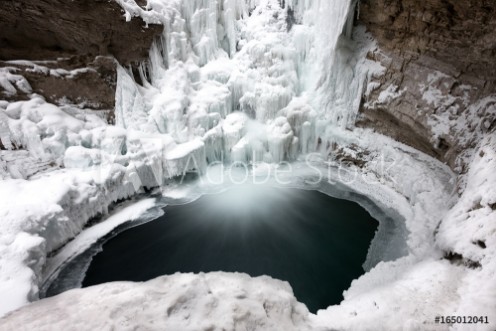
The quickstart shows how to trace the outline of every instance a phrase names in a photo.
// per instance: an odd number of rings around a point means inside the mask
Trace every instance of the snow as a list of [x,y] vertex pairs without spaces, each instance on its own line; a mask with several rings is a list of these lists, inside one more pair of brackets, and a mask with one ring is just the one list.
[[196,170],[201,173],[206,169],[206,161],[204,143],[200,140],[194,140],[190,142],[178,145],[166,154],[166,159],[165,163],[166,167],[165,172],[166,177],[173,177],[178,174],[183,174],[191,170]]
[[456,291],[460,283],[460,276],[462,272],[459,267],[452,266],[448,262],[427,260],[420,262],[409,268],[400,268],[396,270],[390,266],[387,271],[383,270],[386,277],[374,284],[359,284],[374,287],[365,294],[360,293],[354,293],[353,289],[358,286],[359,280],[354,282],[350,290],[345,293],[345,301],[338,306],[331,307],[324,311],[320,311],[314,319],[317,327],[323,328],[330,325],[335,329],[344,330],[393,330],[397,329],[406,330],[448,330],[447,325],[435,324],[433,319],[437,316],[451,315],[458,297]]
[[[39,61],[35,62],[24,60],[11,60],[9,61],[4,61],[7,65],[11,64],[12,65],[25,67],[27,68],[23,69],[29,72],[34,72],[48,76],[61,77],[69,79],[73,78],[79,74],[84,73],[91,71],[96,72],[95,69],[87,67],[88,68],[81,68],[70,70],[59,68],[52,69],[43,65],[44,64],[52,63],[56,63],[56,61]],[[25,88],[21,88],[21,86],[19,86],[24,93],[30,93],[31,89],[28,82],[20,75],[22,81]],[[14,71],[19,70],[18,68],[9,66],[1,69],[9,71]]]
[[134,283],[122,282],[91,287],[87,289],[65,292],[61,296],[40,301],[8,316],[0,322],[5,329],[19,329],[56,330],[71,329],[85,330],[106,329],[132,330],[137,329],[153,330],[157,329],[176,330],[288,330],[302,331],[309,330],[308,311],[304,305],[297,302],[288,283],[276,280],[266,276],[252,278],[244,274],[211,273],[198,275],[188,274],[176,274],[162,277],[143,283]]
[[386,104],[390,103],[395,99],[400,98],[405,91],[405,90],[398,91],[398,86],[393,85],[389,85],[387,89],[381,92],[378,97],[377,102],[379,104]]
[[2,92],[8,96],[16,95],[18,90],[19,90],[25,93],[31,93],[32,91],[31,86],[23,76],[15,74],[16,69],[7,67],[2,67],[4,68],[0,68],[0,86],[4,91]]
[[[449,136],[455,138],[458,145],[467,147],[467,149],[457,162],[457,170],[460,171],[464,164],[469,163],[472,157],[472,152],[475,148],[478,142],[482,141],[486,135],[490,135],[490,130],[491,124],[496,118],[496,95],[493,94],[483,98],[469,105],[467,98],[463,97],[456,98],[444,97],[437,101],[440,105],[439,111],[428,119],[428,123],[432,129],[433,135],[431,139],[434,143],[440,138]],[[465,105],[462,108],[458,105],[461,103]]]
[[[16,102],[0,101],[0,139],[7,150],[0,153],[0,316],[38,299],[38,291],[73,257],[124,221],[140,218],[154,203],[146,199],[104,218],[103,222],[84,230],[88,221],[98,215],[106,215],[110,205],[154,187],[162,188],[163,198],[186,203],[206,193],[218,192],[246,179],[280,185],[317,190],[333,196],[356,200],[381,222],[363,267],[368,271],[347,289],[343,303],[312,315],[295,299],[288,284],[265,277],[252,279],[242,274],[171,275],[141,284],[119,283],[72,291],[28,306],[0,321],[0,328],[61,328],[144,327],[186,330],[209,329],[285,329],[393,330],[448,329],[432,323],[436,315],[488,315],[494,324],[496,311],[494,218],[495,150],[494,134],[488,132],[495,109],[493,96],[467,106],[461,117],[439,94],[443,77],[434,72],[424,95],[424,101],[450,109],[430,119],[436,138],[449,133],[468,143],[479,143],[477,153],[468,152],[462,159],[471,171],[459,178],[445,165],[413,149],[371,131],[353,127],[363,91],[368,95],[377,87],[366,82],[384,69],[364,56],[376,44],[358,27],[352,41],[349,37],[355,1],[199,0],[149,0],[145,9],[138,6],[134,0],[117,0],[129,21],[134,15],[165,26],[163,35],[150,49],[149,60],[140,65],[140,86],[129,69],[117,66],[116,127],[108,126],[102,118],[89,110],[56,106],[31,93],[26,81],[10,69],[0,71],[0,84],[9,95],[24,91],[31,100]],[[471,269],[443,258],[446,251],[462,255],[465,262],[477,262],[481,266]],[[391,85],[379,98],[378,102],[390,102],[404,93]],[[338,163],[341,152],[365,162],[361,166]],[[171,180],[188,172],[199,172],[199,180],[194,183]],[[33,70],[46,70],[44,66],[23,61],[14,64],[31,66]],[[50,74],[64,76],[74,74],[51,69]],[[479,326],[490,331],[495,325]]]
[[126,175],[126,168],[114,166],[106,170],[109,176],[102,176],[103,169],[83,172],[78,169],[72,169],[48,173],[33,180],[9,179],[3,180],[0,186],[0,243],[0,292],[2,296],[0,303],[0,314],[4,314],[38,298],[38,290],[41,283],[42,269],[45,265],[47,254],[59,248],[80,233],[88,220],[99,214],[106,214],[109,205],[121,199],[127,198],[136,194],[134,187]]
[[[133,203],[129,203],[119,208],[110,214],[105,221],[82,231],[71,241],[64,246],[55,256],[48,258],[43,269],[42,284],[46,285],[57,276],[59,272],[64,265],[75,257],[88,249],[100,239],[108,234],[117,227],[125,223],[129,226],[135,221],[140,220],[137,223],[141,224],[148,219],[153,219],[162,215],[164,210],[160,209],[150,214],[150,210],[157,207],[157,203],[156,199],[148,198]],[[145,218],[145,213],[148,213]]]
[[466,188],[455,206],[444,216],[439,228],[436,238],[438,245],[446,251],[459,253],[466,261],[479,263],[481,267],[466,271],[467,275],[457,292],[461,298],[459,305],[454,313],[473,314],[488,316],[489,320],[495,321],[496,317],[496,284],[493,277],[496,272],[496,239],[494,235],[496,231],[496,171],[496,136],[492,135],[483,139],[478,150],[467,175]]
[[74,117],[55,105],[47,103],[42,97],[34,95],[29,101],[21,101],[8,104],[4,112],[4,121],[8,127],[8,133],[10,141],[18,147],[25,147],[33,157],[47,157],[54,160],[60,160],[68,146],[80,144],[81,138],[79,133],[83,130],[89,130],[106,124],[97,115],[80,111],[77,115],[80,119]]
[[[428,157],[397,143],[389,141],[389,158],[396,158],[382,170],[375,163],[374,156],[368,159],[367,168],[357,173],[348,168],[340,168],[317,157],[310,169],[305,162],[291,163],[292,171],[285,171],[271,177],[266,185],[275,185],[283,181],[287,186],[318,190],[336,197],[359,199],[350,194],[357,192],[364,194],[374,202],[359,200],[379,221],[383,220],[387,206],[394,206],[399,215],[393,217],[400,230],[402,221],[407,228],[393,235],[404,239],[398,241],[390,236],[385,238],[376,237],[374,255],[367,259],[389,261],[373,265],[370,271],[354,282],[345,295],[345,301],[339,306],[331,307],[326,311],[321,311],[318,315],[304,314],[305,318],[313,322],[307,326],[312,329],[322,326],[355,330],[364,325],[370,326],[370,330],[383,327],[386,320],[390,327],[402,322],[401,316],[409,316],[412,330],[418,329],[418,321],[432,322],[434,315],[440,311],[433,308],[441,306],[448,312],[458,299],[456,292],[460,283],[452,281],[463,277],[466,268],[451,265],[448,261],[439,260],[439,254],[433,247],[434,241],[424,239],[435,230],[437,218],[449,208],[449,193],[451,187],[443,187],[446,183],[435,179],[452,176],[448,170]],[[225,169],[225,175],[231,175],[232,180],[228,179],[220,185],[211,180],[216,174],[207,173],[208,180],[200,180],[192,185],[180,185],[176,188],[168,186],[163,193],[174,200],[179,199],[184,202],[196,198],[201,194],[216,192],[231,186],[243,178],[244,170],[232,175],[232,169]],[[201,308],[188,306],[189,321],[198,319],[220,323],[215,319],[206,319]],[[135,295],[123,295],[119,302],[126,307],[134,307],[133,302]],[[277,171],[275,167],[266,166],[264,171],[257,170],[257,178],[263,177],[264,172]],[[380,137],[365,131],[362,135],[388,142],[388,138]],[[90,289],[82,291],[82,295],[96,300]],[[402,312],[393,318],[387,318],[392,308]],[[38,309],[49,315],[46,309],[54,306],[49,302]],[[155,282],[149,291],[163,293]],[[58,296],[57,306],[64,307],[66,300]],[[244,283],[240,288],[248,293],[254,292]],[[406,180],[418,183],[413,191]],[[189,322],[176,326],[181,329],[188,329]],[[218,168],[208,167],[208,171],[219,174]],[[225,319],[234,318],[232,313],[224,312]],[[430,299],[433,304],[426,306],[420,303]],[[83,316],[92,316],[92,311],[79,313]],[[252,191],[255,195],[260,188],[254,184]],[[245,315],[240,321],[248,321],[251,315]],[[433,181],[418,181],[427,176]],[[206,274],[213,279],[220,278],[214,274]],[[388,177],[381,176],[381,171],[387,171]],[[432,166],[437,168],[438,174],[432,173]],[[117,308],[109,303],[109,311]],[[320,174],[323,178],[319,181],[314,178]],[[188,291],[196,292],[194,288],[188,286]],[[121,313],[125,315],[129,312],[125,308]],[[223,296],[225,303],[229,302],[228,297]],[[374,302],[382,308],[376,310]],[[356,316],[352,320],[343,316]],[[181,284],[181,280],[176,279],[174,283]],[[375,320],[379,324],[372,324],[370,320]],[[165,292],[172,296],[173,290]],[[90,233],[99,233],[89,228]],[[391,257],[391,252],[400,253]],[[108,288],[119,285],[109,284]],[[405,234],[409,239],[405,244]],[[403,175],[410,171],[411,176]],[[66,247],[70,252],[71,244]],[[82,241],[86,236],[83,231]]]

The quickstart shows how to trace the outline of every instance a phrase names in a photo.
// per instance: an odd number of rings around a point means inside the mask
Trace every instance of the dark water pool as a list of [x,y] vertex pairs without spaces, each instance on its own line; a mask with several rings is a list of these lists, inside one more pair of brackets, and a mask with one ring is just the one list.
[[83,287],[117,280],[142,281],[177,272],[204,272],[215,271],[244,272],[253,276],[268,275],[290,283],[298,300],[305,303],[312,312],[342,301],[342,292],[350,286],[352,280],[364,273],[362,266],[366,258],[367,251],[378,224],[364,209],[354,202],[332,198],[319,192],[293,189],[259,188],[245,188],[241,187],[218,194],[204,196],[190,204],[165,207],[165,215],[154,221],[122,232],[103,245],[103,250],[94,257],[83,282]]

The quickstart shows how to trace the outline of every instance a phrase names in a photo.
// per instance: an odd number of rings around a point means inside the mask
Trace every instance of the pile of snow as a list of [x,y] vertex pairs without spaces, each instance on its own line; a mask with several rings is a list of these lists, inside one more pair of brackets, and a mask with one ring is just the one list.
[[101,285],[81,290],[68,291],[56,297],[43,300],[15,312],[0,320],[1,327],[6,329],[67,330],[71,329],[84,330],[98,330],[105,329],[128,330],[142,329],[147,330],[180,330],[184,331],[211,330],[289,330],[300,331],[309,330],[308,311],[304,305],[297,302],[288,283],[276,280],[266,276],[252,278],[244,274],[221,273],[197,274],[178,274],[162,277],[143,283],[120,282]]
[[31,100],[8,103],[2,112],[0,117],[3,141],[10,144],[7,149],[22,148],[28,151],[3,151],[4,156],[3,160],[9,169],[10,177],[27,179],[32,176],[25,164],[17,164],[21,159],[30,157],[39,164],[51,163],[55,166],[60,166],[70,169],[76,169],[101,171],[100,167],[105,166],[121,165],[127,168],[127,172],[138,171],[141,179],[146,181],[141,186],[153,187],[162,184],[163,177],[151,178],[141,173],[148,168],[153,168],[153,172],[162,172],[167,166],[169,170],[164,179],[181,174],[184,167],[171,165],[177,158],[178,154],[185,156],[190,155],[201,161],[200,167],[205,167],[205,158],[203,154],[203,142],[176,144],[169,134],[156,134],[110,126],[100,117],[89,110],[80,109],[68,106],[64,108],[48,103],[40,96],[33,95]]
[[[302,308],[298,308],[297,323],[288,315],[277,316],[273,324],[254,324],[255,329],[264,329],[265,325],[273,329],[321,330],[326,329],[353,330],[393,330],[400,326],[405,330],[447,330],[448,326],[434,323],[435,317],[468,311],[475,315],[485,314],[492,320],[494,303],[492,275],[494,263],[493,254],[487,256],[482,269],[471,269],[443,258],[443,251],[437,248],[443,233],[443,225],[438,229],[437,240],[433,237],[440,219],[445,216],[445,222],[454,219],[445,215],[456,211],[462,200],[453,206],[450,196],[454,189],[454,176],[446,167],[425,155],[379,135],[364,131],[360,135],[367,137],[357,148],[367,148],[371,153],[366,159],[365,169],[337,168],[321,159],[316,159],[310,168],[305,163],[293,163],[293,170],[279,174],[278,180],[290,186],[319,190],[327,194],[343,198],[351,198],[357,192],[365,195],[374,202],[372,206],[367,200],[360,201],[377,219],[382,220],[381,214],[389,206],[394,206],[399,215],[394,218],[394,223],[405,222],[406,229],[401,229],[401,224],[387,225],[386,232],[397,226],[399,232],[384,238],[376,237],[372,245],[382,261],[353,283],[345,293],[343,302],[313,315]],[[235,290],[225,282],[222,274],[215,273],[197,276],[177,274],[142,284],[113,283],[76,291],[71,291],[56,297],[38,302],[6,317],[1,323],[8,327],[16,327],[20,322],[38,329],[55,322],[62,327],[81,320],[92,320],[98,315],[114,324],[110,317],[118,309],[120,317],[140,324],[155,323],[150,329],[173,328],[184,330],[202,328],[204,323],[220,329],[237,330],[237,325],[229,324],[233,320],[244,322],[251,318],[257,319],[259,307],[304,307],[294,299],[288,286],[283,302],[269,304],[266,298],[279,298],[273,291],[279,291],[279,282],[272,281],[252,286],[251,282],[260,280],[242,276],[245,281],[235,284]],[[184,185],[169,188],[164,192],[167,196],[194,199],[200,193],[223,188],[200,181],[192,186]],[[188,317],[179,321],[175,314],[159,314],[156,309],[166,310],[175,304],[168,301],[156,301],[177,299],[184,303],[179,310]],[[474,159],[474,169],[485,169],[483,164],[494,160],[494,146],[484,144],[485,160]],[[205,308],[203,298],[209,298],[219,292],[219,304],[210,310]],[[247,293],[252,302],[242,301],[241,308],[231,300],[239,292]],[[208,287],[212,293],[200,291],[201,277],[209,278]],[[377,152],[386,145],[386,164],[380,164]],[[104,302],[96,313],[88,301]],[[492,330],[494,323],[476,326],[478,330]],[[52,261],[62,262],[67,252],[75,251],[71,248]],[[476,291],[473,286],[480,286],[482,281],[484,292]],[[488,249],[492,249],[490,237],[480,238],[487,239]],[[99,228],[87,232],[98,236]],[[236,316],[239,309],[244,313],[242,319]],[[330,176],[316,182],[318,175]],[[278,184],[273,177],[267,185]],[[80,242],[85,244],[87,236],[83,234]],[[487,222],[487,231],[491,233],[491,222]],[[95,319],[99,325],[106,325],[103,320]],[[166,288],[160,279],[168,279]],[[276,170],[267,164],[266,171]],[[358,139],[350,133],[347,139]],[[378,140],[381,144],[371,144],[372,140]],[[229,274],[230,279],[236,279],[236,275]],[[139,309],[139,316],[135,316],[135,309]],[[217,287],[226,291],[216,292]],[[257,295],[266,292],[267,297]],[[52,316],[68,316],[62,319]],[[456,238],[447,233],[447,238]],[[378,257],[368,256],[373,261]],[[264,176],[258,170],[257,176]],[[488,212],[488,221],[492,216]],[[464,235],[463,240],[470,240]],[[272,314],[264,315],[273,318]],[[467,242],[467,246],[475,246]]]
[[[479,150],[470,165],[466,180],[467,186],[461,197],[454,196],[450,203],[450,194],[441,195],[436,186],[447,181],[434,182],[443,178],[442,172],[430,178],[427,173],[410,172],[409,167],[401,164],[398,169],[405,170],[405,177],[411,178],[402,182],[395,178],[390,178],[397,184],[392,186],[398,189],[398,185],[411,185],[411,189],[401,191],[409,199],[412,214],[405,219],[409,232],[408,245],[409,255],[392,262],[381,262],[370,271],[355,281],[345,293],[343,302],[317,314],[317,327],[331,326],[340,330],[393,330],[401,326],[406,330],[494,330],[496,317],[496,289],[494,279],[496,260],[495,242],[494,238],[496,214],[494,206],[496,178],[495,173],[496,150],[495,135],[489,135],[479,143]],[[446,325],[434,324],[435,316],[487,316],[490,323],[469,325],[465,324]],[[430,162],[422,162],[426,167]],[[419,187],[415,185],[423,180]],[[456,190],[453,184],[450,190]]]
[[496,147],[496,135],[493,134],[482,140],[467,175],[465,190],[457,203],[444,217],[439,227],[436,240],[442,249],[453,254],[459,254],[460,259],[459,263],[472,268],[467,270],[467,275],[457,292],[461,297],[460,302],[454,314],[478,315],[489,316],[489,321],[496,321],[496,283],[494,279],[496,272]]
[[[133,183],[126,179],[125,168],[117,166],[107,170],[109,176],[102,176],[101,170],[84,172],[72,170],[53,172],[39,178],[28,181],[18,179],[2,180],[0,187],[0,291],[1,295],[0,306],[0,315],[38,299],[39,287],[42,283],[42,270],[45,266],[47,255],[60,247],[80,233],[87,221],[96,216],[107,214],[109,205],[135,195],[136,191]],[[149,205],[136,205],[138,214],[151,206]],[[137,214],[132,214],[126,221],[135,218]]]
[[9,67],[0,68],[0,86],[3,90],[2,93],[6,96],[11,96],[15,95],[20,91],[27,94],[31,93],[32,89],[28,81],[22,76],[15,73],[17,69]]

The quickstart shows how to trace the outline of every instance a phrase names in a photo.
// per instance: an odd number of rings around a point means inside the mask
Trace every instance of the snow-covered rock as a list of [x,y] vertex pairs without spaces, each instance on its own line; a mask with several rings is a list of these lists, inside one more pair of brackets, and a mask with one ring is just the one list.
[[56,297],[43,300],[11,314],[0,320],[0,329],[5,330],[9,329],[64,330],[74,329],[81,330],[109,329],[128,330],[142,329],[149,330],[179,330],[183,331],[212,330],[289,330],[300,331],[309,330],[308,311],[304,305],[297,302],[288,283],[276,280],[266,276],[252,278],[244,274],[222,273],[210,273],[208,274],[178,274],[160,277],[144,283],[123,282],[100,285],[81,290],[68,291]]

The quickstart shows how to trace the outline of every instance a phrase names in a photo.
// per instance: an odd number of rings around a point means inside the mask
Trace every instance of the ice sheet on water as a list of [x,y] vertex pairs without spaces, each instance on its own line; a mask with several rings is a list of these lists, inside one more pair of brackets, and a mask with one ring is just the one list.
[[[105,221],[82,231],[75,239],[66,245],[54,256],[47,259],[41,281],[41,297],[45,296],[49,290],[48,287],[55,277],[56,278],[61,270],[76,257],[80,260],[72,266],[79,268],[78,272],[72,272],[71,277],[61,282],[62,288],[52,289],[52,296],[54,291],[61,293],[65,290],[80,287],[84,278],[87,268],[94,254],[98,253],[99,247],[104,243],[100,240],[118,227],[121,231],[129,228],[160,217],[163,213],[162,204],[157,203],[156,199],[151,198],[141,200],[137,202],[127,203],[113,211]],[[91,248],[90,252],[81,257],[77,256]]]

